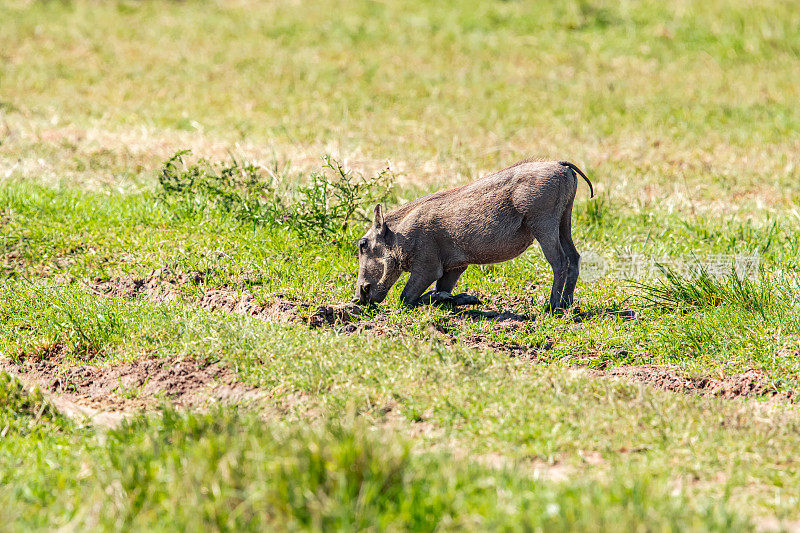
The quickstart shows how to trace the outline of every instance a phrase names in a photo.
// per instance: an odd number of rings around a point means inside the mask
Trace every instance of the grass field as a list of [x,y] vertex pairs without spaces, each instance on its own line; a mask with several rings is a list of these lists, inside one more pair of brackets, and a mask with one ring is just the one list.
[[[800,310],[800,12],[793,2],[458,2],[46,1],[0,0],[0,529],[555,530],[797,530],[800,526]],[[630,279],[622,275],[586,276],[577,284],[576,308],[560,316],[542,313],[552,275],[537,245],[512,262],[469,268],[457,287],[481,298],[477,312],[460,313],[429,306],[406,311],[398,302],[404,276],[382,305],[364,310],[348,305],[357,273],[356,244],[376,200],[393,207],[432,190],[463,184],[528,156],[574,161],[592,178],[596,198],[580,183],[573,223],[578,250],[613,265],[638,257],[676,264],[739,255],[760,259],[754,275],[686,273]]]

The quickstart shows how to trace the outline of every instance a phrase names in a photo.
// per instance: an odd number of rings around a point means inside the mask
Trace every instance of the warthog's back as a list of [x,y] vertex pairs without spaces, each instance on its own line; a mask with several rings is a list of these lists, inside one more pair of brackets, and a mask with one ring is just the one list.
[[522,253],[535,240],[530,228],[530,221],[556,212],[560,213],[574,196],[577,182],[570,169],[557,162],[524,161],[459,188],[434,193],[411,202],[387,214],[387,222],[394,231],[421,246],[435,246],[447,269],[473,263],[485,264],[508,260]]

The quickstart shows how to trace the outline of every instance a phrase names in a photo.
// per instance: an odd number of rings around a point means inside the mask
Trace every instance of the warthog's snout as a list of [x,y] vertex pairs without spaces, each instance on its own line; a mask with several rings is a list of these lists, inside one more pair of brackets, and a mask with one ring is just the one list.
[[353,302],[360,305],[364,305],[369,302],[369,296],[371,287],[371,283],[363,283],[358,287],[357,294],[353,297]]

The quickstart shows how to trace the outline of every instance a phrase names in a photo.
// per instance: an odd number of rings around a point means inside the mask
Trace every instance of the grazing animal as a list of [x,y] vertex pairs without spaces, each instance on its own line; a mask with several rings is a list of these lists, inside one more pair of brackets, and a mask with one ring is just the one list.
[[[439,302],[460,305],[478,303],[477,299],[465,294],[451,295],[458,279],[470,264],[491,264],[509,260],[518,256],[537,240],[552,269],[554,278],[549,303],[549,310],[565,309],[571,305],[578,276],[580,255],[574,245],[571,234],[571,214],[577,187],[577,172],[587,181],[593,197],[593,186],[583,172],[572,163],[525,160],[464,186],[424,196],[385,214],[380,203],[375,207],[373,224],[358,244],[359,269],[353,301],[362,304],[382,302],[403,271],[411,272],[400,298],[403,304],[410,307],[423,303]],[[434,282],[436,290],[422,294]]]

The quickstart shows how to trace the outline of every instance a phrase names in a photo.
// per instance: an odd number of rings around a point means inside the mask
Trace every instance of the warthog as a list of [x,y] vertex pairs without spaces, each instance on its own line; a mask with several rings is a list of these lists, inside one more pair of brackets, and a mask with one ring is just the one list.
[[[441,302],[456,305],[477,304],[477,299],[466,294],[451,295],[457,281],[469,264],[491,264],[509,260],[521,254],[537,239],[552,269],[554,277],[549,304],[549,310],[564,309],[571,305],[578,276],[580,255],[574,245],[571,234],[571,214],[577,187],[577,172],[587,181],[593,197],[592,184],[583,172],[572,163],[526,160],[464,186],[424,196],[385,214],[380,204],[375,207],[373,224],[358,244],[359,269],[354,300],[361,304],[382,302],[403,271],[411,272],[400,298],[403,304],[412,307],[422,303]],[[435,282],[435,291],[422,293]]]

